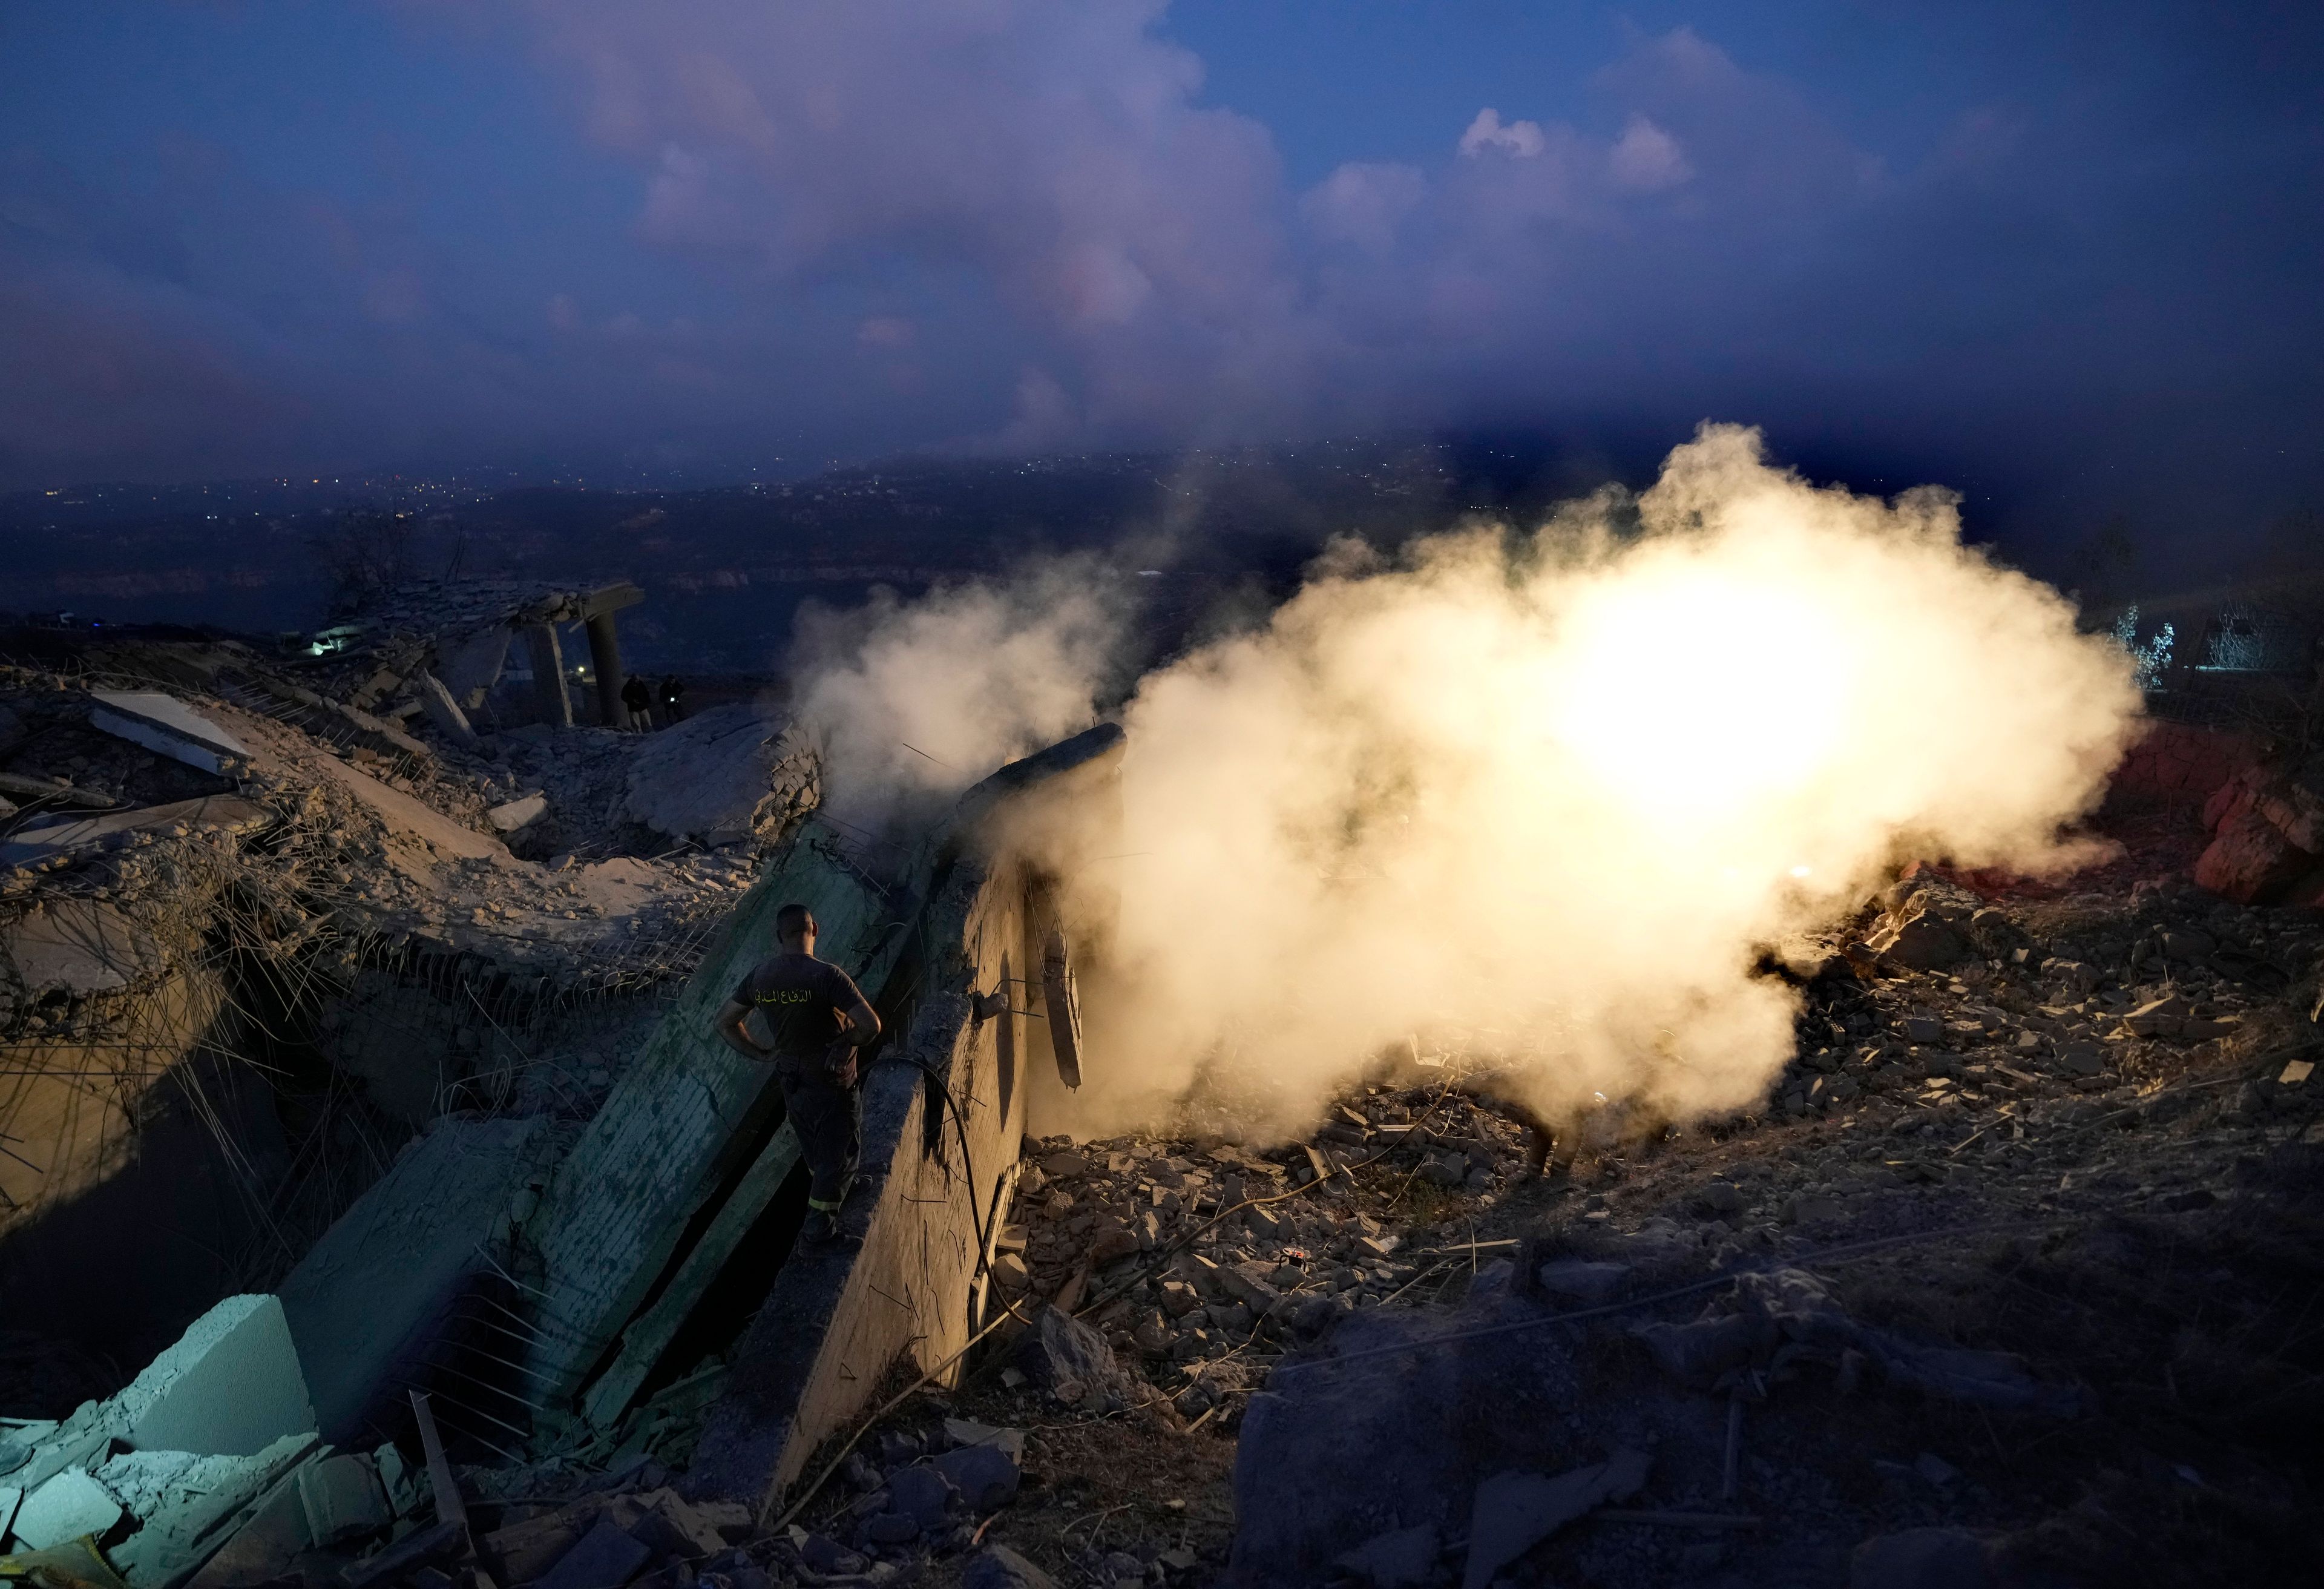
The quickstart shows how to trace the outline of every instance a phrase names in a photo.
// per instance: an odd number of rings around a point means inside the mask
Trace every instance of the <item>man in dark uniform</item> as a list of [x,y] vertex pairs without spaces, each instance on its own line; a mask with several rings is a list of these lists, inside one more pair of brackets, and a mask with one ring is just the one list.
[[626,711],[630,728],[645,732],[652,727],[650,714],[650,691],[643,678],[632,675],[624,683],[620,693],[620,697]]
[[[799,1140],[810,1176],[809,1212],[801,1234],[807,1243],[825,1243],[838,1234],[837,1216],[853,1175],[859,1146],[860,1108],[858,1049],[879,1035],[881,1022],[861,992],[843,969],[814,956],[817,924],[805,905],[789,902],[777,911],[775,926],[779,952],[752,970],[715,1016],[715,1030],[731,1048],[754,1060],[774,1063],[788,1115]],[[754,1040],[744,1024],[756,1011],[772,1041],[765,1048]]]
[[674,724],[683,719],[685,716],[683,702],[685,688],[684,680],[674,675],[665,677],[659,687],[659,697],[666,725]]

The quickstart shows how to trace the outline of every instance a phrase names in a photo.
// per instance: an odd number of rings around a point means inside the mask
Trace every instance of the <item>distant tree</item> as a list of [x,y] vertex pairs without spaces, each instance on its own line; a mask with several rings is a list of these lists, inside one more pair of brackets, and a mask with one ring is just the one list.
[[410,581],[416,575],[415,528],[410,519],[383,512],[355,509],[337,516],[308,541],[327,583],[326,613],[331,622],[341,622],[374,610],[389,592]]

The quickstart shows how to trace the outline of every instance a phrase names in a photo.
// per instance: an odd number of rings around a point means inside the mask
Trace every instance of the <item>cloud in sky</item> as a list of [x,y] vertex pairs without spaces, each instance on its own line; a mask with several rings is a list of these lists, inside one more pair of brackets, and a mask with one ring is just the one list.
[[[385,7],[386,53],[460,64],[475,81],[447,114],[386,118],[392,177],[358,194],[265,168],[246,134],[171,128],[142,153],[73,146],[71,116],[17,137],[0,111],[0,339],[23,374],[0,404],[0,482],[366,463],[656,452],[724,464],[917,448],[1167,445],[1434,424],[1616,425],[1679,435],[1707,412],[1765,421],[1779,444],[1914,451],[1921,475],[2095,476],[2127,464],[2145,488],[2189,494],[2313,430],[2319,310],[2292,262],[2318,230],[2313,127],[2213,110],[2161,127],[2061,81],[2057,104],[1963,101],[1925,153],[1875,153],[1852,83],[1744,65],[1706,26],[1630,33],[1575,92],[1517,104],[1502,84],[1444,123],[1434,147],[1381,159],[1350,125],[1346,162],[1295,180],[1267,122],[1214,100],[1161,0],[866,0],[839,7],[719,0],[646,8],[618,0],[404,1]],[[524,171],[505,131],[452,125],[496,88],[540,101],[548,174]]]

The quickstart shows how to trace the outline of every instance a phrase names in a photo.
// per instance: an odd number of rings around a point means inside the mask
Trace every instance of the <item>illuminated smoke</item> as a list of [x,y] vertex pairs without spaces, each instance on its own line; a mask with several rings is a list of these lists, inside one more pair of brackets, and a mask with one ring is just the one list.
[[974,584],[946,587],[908,605],[881,589],[864,610],[843,613],[815,605],[801,609],[791,660],[792,676],[804,679],[796,710],[820,744],[826,808],[869,835],[933,815],[936,803],[1007,761],[1092,724],[1093,694],[1111,667],[1122,630],[1110,585],[1083,561],[1065,561],[1046,567],[1006,586]]
[[[1297,1128],[1381,1049],[1409,1041],[1511,1061],[1538,1104],[1634,1096],[1678,1117],[1753,1104],[1791,1052],[1794,996],[1751,970],[1760,947],[1841,919],[1907,854],[2039,871],[2068,861],[2059,829],[2091,808],[2134,726],[2139,698],[2122,648],[2075,632],[2073,610],[2052,589],[1961,546],[1954,496],[1924,487],[1887,503],[1812,485],[1764,462],[1756,430],[1707,425],[1637,499],[1609,489],[1525,536],[1489,527],[1425,540],[1392,568],[1338,545],[1263,629],[1208,646],[1142,680],[1127,708],[1122,851],[1080,907],[1120,892],[1109,958],[1088,989],[1093,1064],[1082,1094],[1044,1095],[1042,1128],[1094,1132],[1164,1118],[1194,1090],[1260,1135]],[[952,678],[979,657],[920,658],[901,677]]]

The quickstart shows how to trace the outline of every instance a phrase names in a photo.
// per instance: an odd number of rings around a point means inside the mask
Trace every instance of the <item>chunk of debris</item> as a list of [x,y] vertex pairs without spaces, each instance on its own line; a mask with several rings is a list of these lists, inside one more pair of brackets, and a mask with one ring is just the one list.
[[0,942],[0,949],[27,989],[35,993],[52,988],[80,994],[116,992],[161,974],[168,963],[161,947],[140,929],[124,911],[109,902],[77,897],[52,901],[43,910],[17,918]]
[[493,1239],[506,1224],[510,1201],[533,1174],[551,1139],[546,1116],[483,1120],[444,1119],[409,1145],[390,1169],[321,1239],[282,1284],[280,1308],[308,1363],[316,1412],[325,1437],[351,1441],[368,1428],[375,1413],[393,1417],[405,1369],[421,1360],[492,1252]]
[[84,1469],[77,1465],[66,1468],[23,1497],[12,1527],[16,1538],[33,1550],[46,1549],[84,1536],[102,1536],[125,1515],[122,1503]]
[[327,1547],[386,1529],[392,1520],[388,1501],[370,1458],[343,1453],[309,1464],[298,1471],[297,1487],[307,1520],[309,1536],[316,1545]]
[[1434,1525],[1426,1524],[1382,1533],[1337,1557],[1334,1564],[1365,1579],[1375,1589],[1415,1589],[1429,1581],[1442,1549],[1439,1531]]
[[1644,1452],[1624,1448],[1604,1463],[1571,1470],[1554,1478],[1517,1471],[1493,1474],[1478,1486],[1472,1510],[1469,1552],[1462,1580],[1463,1589],[1486,1589],[1503,1567],[1561,1528],[1606,1501],[1627,1500],[1644,1486],[1650,1461]]
[[503,834],[513,833],[526,827],[547,813],[549,803],[545,794],[537,793],[488,808],[485,814],[487,821],[496,831]]
[[253,752],[232,734],[175,697],[154,691],[131,692],[92,690],[91,725],[205,771],[222,774],[238,771],[249,765]]
[[254,1455],[283,1437],[311,1432],[317,1427],[300,1358],[277,1296],[248,1293],[223,1300],[194,1323],[174,1344],[157,1357],[117,1399],[127,1415],[125,1438],[134,1447],[233,1455]]
[[998,1544],[986,1544],[964,1564],[961,1575],[962,1589],[1056,1589],[1056,1580],[1016,1552]]
[[[933,1466],[957,1490],[966,1508],[979,1513],[991,1512],[1015,1499],[1022,1477],[1019,1453],[993,1443],[964,1445],[931,1459]],[[998,1431],[1014,1436],[1020,1449],[1023,1436],[1019,1431]]]
[[631,1534],[610,1510],[600,1514],[593,1527],[538,1580],[539,1589],[620,1589],[651,1558],[651,1548]]
[[239,796],[217,795],[91,817],[60,818],[20,829],[0,849],[0,868],[42,864],[53,859],[115,849],[160,835],[177,836],[196,833],[242,834],[272,822],[272,813]]
[[1102,1335],[1055,1307],[1044,1307],[1018,1344],[1012,1362],[1031,1381],[1066,1405],[1080,1405],[1094,1400],[1120,1404],[1129,1391],[1129,1382]]

